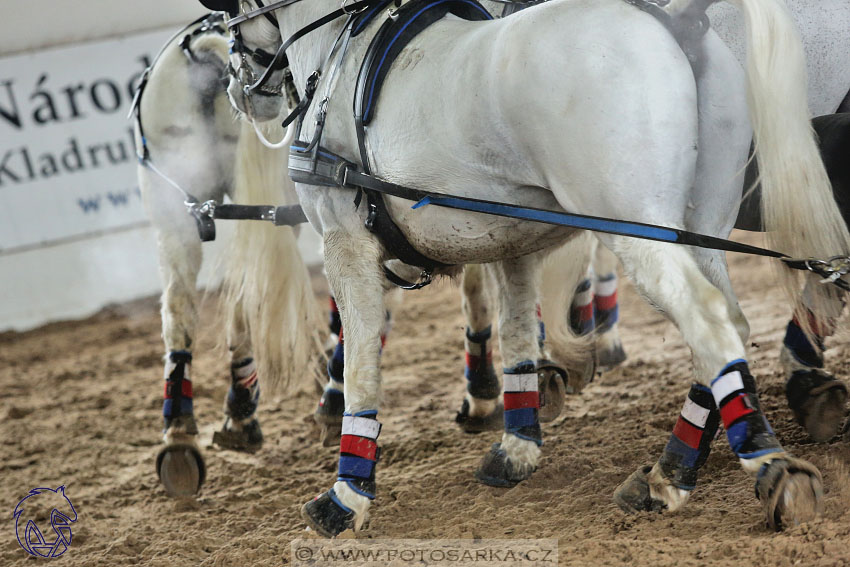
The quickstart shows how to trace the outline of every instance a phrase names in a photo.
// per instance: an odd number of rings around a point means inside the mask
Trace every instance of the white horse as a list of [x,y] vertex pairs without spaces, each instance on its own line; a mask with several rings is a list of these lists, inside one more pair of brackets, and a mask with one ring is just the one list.
[[[295,203],[294,187],[285,170],[285,154],[262,147],[249,123],[235,119],[223,89],[229,47],[220,16],[192,24],[168,42],[150,71],[140,100],[136,134],[138,154],[145,157],[138,169],[139,184],[157,236],[162,284],[162,335],[165,345],[164,447],[157,458],[157,471],[164,486],[171,495],[192,496],[203,483],[205,471],[192,404],[191,366],[198,316],[199,300],[196,283],[203,253],[197,228],[184,203],[185,197],[175,184],[202,202],[212,198],[220,202],[226,194],[243,204]],[[224,300],[227,343],[231,355],[230,388],[224,405],[225,425],[213,440],[221,446],[235,450],[256,451],[262,444],[262,433],[255,413],[259,397],[259,377],[273,382],[279,375],[279,367],[297,366],[306,374],[320,315],[313,300],[308,274],[298,254],[293,230],[259,223],[240,224],[222,267],[225,283]],[[263,357],[255,361],[251,346],[259,337],[278,347],[266,350]],[[270,321],[283,321],[303,327],[303,333],[282,337],[282,325]],[[261,289],[243,284],[247,273],[268,283]],[[261,311],[270,317],[261,321],[256,315]]]
[[[166,352],[165,379],[169,390],[164,404],[165,445],[157,461],[157,471],[168,493],[175,495],[193,495],[204,481],[204,458],[197,441],[197,427],[191,401],[191,365],[197,320],[198,296],[196,285],[202,250],[197,230],[183,202],[186,197],[171,180],[200,201],[221,200],[226,194],[243,204],[278,204],[295,202],[294,187],[285,170],[287,153],[268,149],[258,142],[249,122],[234,120],[225,93],[225,69],[228,47],[220,17],[213,16],[189,26],[167,43],[146,80],[136,127],[139,154],[149,156],[138,169],[139,182],[158,238],[160,267],[163,281],[162,316]],[[232,450],[257,451],[264,441],[256,412],[259,395],[259,375],[273,384],[288,376],[309,375],[303,347],[293,348],[294,359],[284,350],[270,352],[270,358],[254,359],[251,347],[260,333],[277,342],[282,320],[302,330],[293,340],[306,341],[319,327],[304,268],[293,245],[296,229],[252,223],[239,223],[220,270],[225,285],[221,303],[231,357],[231,386],[224,404],[225,423],[212,442]],[[488,344],[491,313],[484,288],[473,283],[484,274],[478,266],[472,266],[464,277],[463,304],[468,323],[466,367],[467,396],[458,415],[458,424],[467,432],[502,428],[502,411],[497,399],[501,390]],[[322,443],[338,445],[343,411],[342,343],[336,345],[328,365],[328,382],[313,416],[322,428]],[[563,380],[547,366],[541,369],[541,390],[551,391],[543,418],[547,422],[558,416],[563,405]],[[279,291],[288,288],[287,277],[300,292],[292,303]],[[289,260],[270,263],[270,257]],[[341,336],[341,328],[332,328],[333,333]],[[486,317],[487,324],[475,326]]]
[[[471,23],[445,17],[410,42],[384,84],[377,118],[368,129],[368,155],[378,175],[397,184],[433,191],[687,228],[712,235],[728,235],[741,192],[741,173],[751,137],[746,110],[751,111],[763,177],[767,226],[775,232],[775,246],[794,256],[829,256],[850,250],[850,237],[834,204],[807,118],[803,51],[784,6],[774,0],[742,0],[749,48],[747,77],[714,32],[677,37],[694,57],[695,73],[676,38],[653,17],[619,0],[554,0],[500,21]],[[745,470],[753,476],[769,522],[777,526],[807,520],[817,512],[821,489],[818,470],[784,452],[759,409],[755,386],[744,359],[747,326],[730,286],[721,253],[692,250],[606,234],[600,238],[617,255],[640,290],[678,326],[692,350],[696,381],[713,395],[726,423],[730,443]],[[528,363],[539,358],[535,305],[539,259],[535,253],[567,240],[576,231],[433,207],[410,211],[410,203],[391,197],[387,206],[408,239],[424,254],[446,264],[494,262],[499,281],[501,352],[505,367],[505,433],[484,460],[477,477],[484,482],[508,486],[529,477],[539,462],[541,438],[535,410],[536,377]],[[353,191],[297,184],[298,197],[311,223],[323,234],[326,270],[346,327],[345,418],[338,479],[331,490],[305,505],[303,515],[321,534],[333,536],[350,526],[360,528],[373,497],[380,393],[380,335],[384,319],[382,262],[388,254],[364,225],[366,210],[353,207]],[[354,161],[358,153],[351,108],[356,72],[368,43],[362,38],[348,44],[348,56],[336,72],[323,75],[316,92],[328,92],[322,145]],[[284,39],[339,7],[335,0],[290,1],[276,12],[279,30],[264,18],[251,17],[239,25],[244,45],[274,51]],[[287,49],[293,75],[299,87],[325,60],[345,24],[337,19]],[[656,465],[648,475],[648,497],[672,510],[684,504],[690,492]],[[669,7],[675,29],[692,30],[709,2],[679,0]],[[281,109],[270,97],[252,98],[251,111],[257,119],[272,119]],[[247,107],[240,81],[233,78],[228,92],[243,113]],[[237,13],[241,4],[231,0],[204,0],[208,6]],[[305,123],[301,139],[310,140],[316,129],[311,119]],[[793,290],[796,279],[785,270],[780,277]],[[805,202],[795,199],[800,186],[809,187]],[[235,67],[244,63],[238,52],[232,58]],[[255,2],[240,2],[251,11]]]

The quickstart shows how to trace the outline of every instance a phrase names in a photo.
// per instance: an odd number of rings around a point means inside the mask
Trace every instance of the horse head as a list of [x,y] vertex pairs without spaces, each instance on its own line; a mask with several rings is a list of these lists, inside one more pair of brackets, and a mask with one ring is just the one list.
[[281,114],[286,99],[282,94],[284,79],[284,71],[288,65],[285,54],[276,55],[282,43],[280,31],[272,11],[261,17],[250,18],[234,24],[232,20],[240,15],[264,7],[262,0],[201,0],[201,4],[210,10],[227,12],[232,19],[228,24],[231,34],[231,47],[228,71],[230,78],[227,92],[234,108],[251,119],[261,122],[275,119]]

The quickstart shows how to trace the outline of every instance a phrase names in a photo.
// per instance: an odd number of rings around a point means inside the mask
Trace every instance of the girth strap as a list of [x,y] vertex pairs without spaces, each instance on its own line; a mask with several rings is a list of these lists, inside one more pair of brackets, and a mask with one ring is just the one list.
[[[319,146],[307,151],[308,144],[301,142],[295,142],[290,149],[289,170],[291,179],[298,183],[335,187],[348,186],[363,189],[367,197],[368,213],[365,226],[379,238],[389,253],[406,264],[419,267],[429,272],[441,267],[448,267],[449,265],[432,259],[420,253],[412,246],[391,217],[380,192],[372,190],[369,184],[372,177],[366,176],[362,184],[355,184],[345,179],[354,180],[359,174],[355,164]],[[428,193],[415,191],[416,195],[424,196]],[[389,279],[396,283],[402,279],[397,277]]]

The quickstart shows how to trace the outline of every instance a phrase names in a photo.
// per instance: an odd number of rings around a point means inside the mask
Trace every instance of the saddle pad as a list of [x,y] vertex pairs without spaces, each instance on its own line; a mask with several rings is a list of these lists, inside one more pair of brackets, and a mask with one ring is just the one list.
[[[462,19],[474,21],[493,19],[489,12],[475,0],[412,0],[397,10],[393,17],[387,18],[371,42],[361,67],[358,79],[354,106],[356,119],[364,125],[368,124],[374,116],[376,103],[382,85],[394,61],[409,42],[430,25],[450,13]],[[363,30],[361,26],[357,31]]]

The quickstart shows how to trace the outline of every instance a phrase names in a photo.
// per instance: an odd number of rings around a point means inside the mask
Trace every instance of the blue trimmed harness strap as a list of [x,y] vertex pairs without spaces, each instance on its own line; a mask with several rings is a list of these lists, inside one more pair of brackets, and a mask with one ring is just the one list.
[[374,37],[368,49],[358,77],[355,99],[355,117],[365,126],[374,118],[375,102],[378,98],[381,87],[394,61],[410,41],[432,24],[451,13],[465,20],[476,21],[493,19],[489,12],[475,0],[447,0],[419,1],[415,0],[405,4],[394,13],[394,17],[387,18]]

